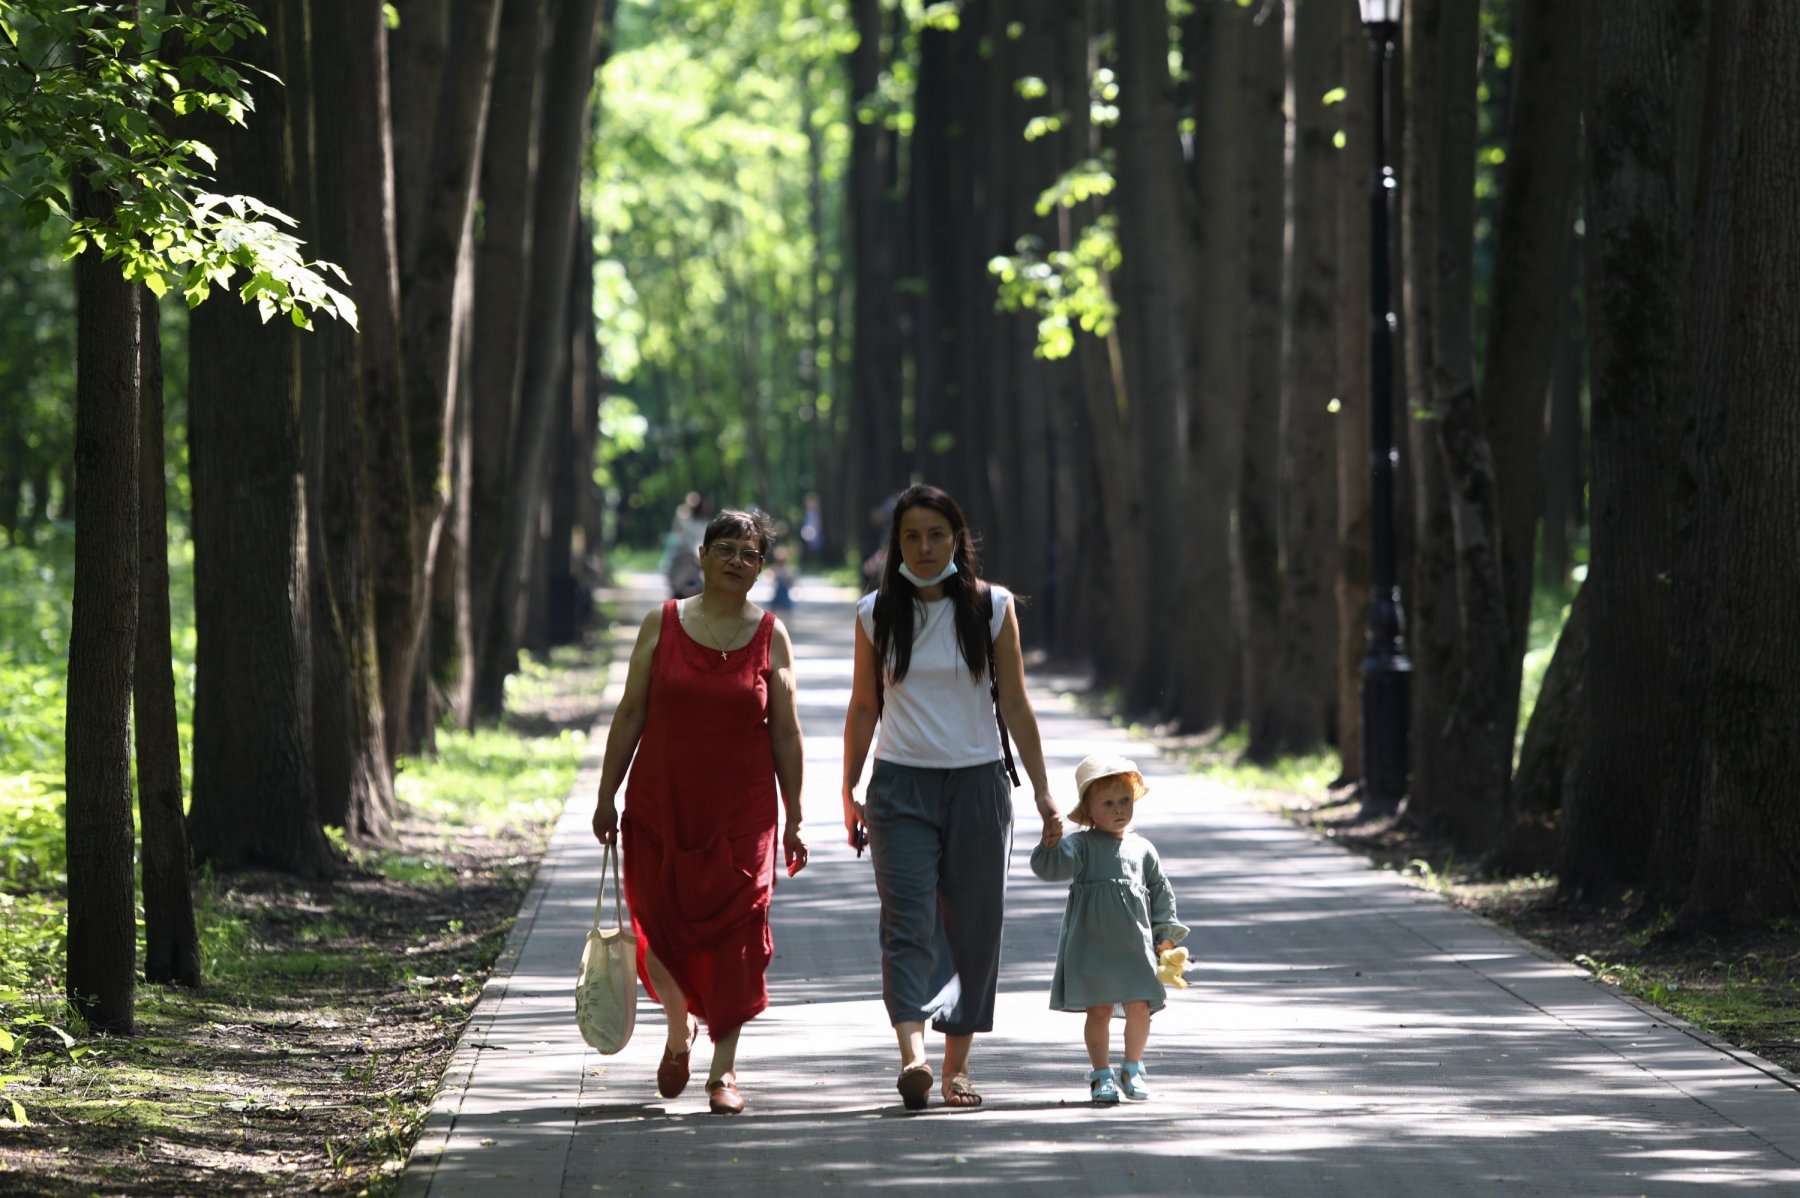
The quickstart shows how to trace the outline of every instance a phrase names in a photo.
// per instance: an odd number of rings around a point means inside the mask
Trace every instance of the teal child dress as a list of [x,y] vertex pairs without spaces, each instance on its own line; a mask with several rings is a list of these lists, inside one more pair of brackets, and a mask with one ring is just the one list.
[[1190,930],[1177,921],[1175,900],[1154,847],[1144,838],[1128,831],[1122,838],[1087,830],[1063,837],[1054,847],[1036,846],[1029,860],[1034,874],[1045,881],[1072,881],[1061,928],[1050,998],[1051,1009],[1078,1012],[1094,1006],[1143,1001],[1155,1012],[1166,1004],[1166,988],[1157,975],[1157,944],[1164,940],[1180,943]]

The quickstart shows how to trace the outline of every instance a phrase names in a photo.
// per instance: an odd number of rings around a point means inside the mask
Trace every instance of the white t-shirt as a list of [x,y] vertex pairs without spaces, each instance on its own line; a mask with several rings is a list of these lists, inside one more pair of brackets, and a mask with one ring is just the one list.
[[[898,764],[928,768],[962,768],[1001,760],[1002,752],[987,675],[977,680],[970,672],[957,643],[953,604],[947,599],[914,604],[914,616],[923,608],[923,621],[916,624],[908,672],[898,684],[884,675],[883,707],[874,757]],[[1005,587],[988,584],[993,603],[989,638],[997,638],[1013,597]],[[858,621],[871,644],[875,643],[874,615],[875,593],[867,594],[858,602]]]

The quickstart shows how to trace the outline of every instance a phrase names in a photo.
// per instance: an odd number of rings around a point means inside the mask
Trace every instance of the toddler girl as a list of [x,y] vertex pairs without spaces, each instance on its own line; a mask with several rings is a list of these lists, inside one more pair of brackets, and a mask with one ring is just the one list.
[[[1116,1104],[1121,1096],[1144,1100],[1150,1093],[1143,1064],[1151,1015],[1165,1005],[1166,989],[1157,974],[1159,954],[1187,936],[1188,929],[1176,920],[1175,900],[1152,844],[1129,830],[1135,804],[1147,789],[1134,761],[1103,753],[1085,758],[1076,769],[1078,799],[1068,818],[1086,828],[1066,838],[1049,826],[1030,859],[1033,872],[1044,881],[1072,881],[1063,921],[1050,999],[1051,1009],[1086,1013],[1085,1040],[1093,1072],[1087,1075],[1094,1104]],[[1110,1065],[1110,1022],[1116,1007],[1124,1008],[1124,1063],[1116,1084]]]

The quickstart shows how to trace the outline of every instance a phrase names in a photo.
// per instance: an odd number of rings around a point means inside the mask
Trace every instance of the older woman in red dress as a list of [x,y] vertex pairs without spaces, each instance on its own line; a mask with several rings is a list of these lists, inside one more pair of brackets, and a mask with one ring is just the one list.
[[783,623],[747,600],[771,545],[769,525],[761,513],[725,510],[709,523],[699,552],[704,582],[700,595],[666,602],[645,618],[632,653],[627,681],[608,734],[593,826],[601,843],[613,843],[622,825],[614,799],[630,767],[623,822],[624,885],[639,946],[639,974],[652,998],[664,1005],[670,1030],[657,1077],[659,1093],[673,1099],[687,1086],[691,1048],[703,1020],[715,1045],[706,1090],[712,1112],[735,1115],[745,1107],[737,1086],[736,1055],[741,1027],[768,1006],[765,972],[773,954],[768,912],[774,883],[777,793],[787,814],[781,840],[789,876],[804,868],[808,854],[801,836],[802,737],[795,702],[791,643]]

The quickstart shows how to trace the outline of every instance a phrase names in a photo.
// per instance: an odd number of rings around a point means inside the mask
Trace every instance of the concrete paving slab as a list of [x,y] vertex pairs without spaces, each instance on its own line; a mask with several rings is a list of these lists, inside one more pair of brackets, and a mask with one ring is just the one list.
[[[1123,748],[1141,761],[1151,785],[1138,826],[1158,847],[1192,933],[1190,983],[1155,1020],[1147,1060],[1154,1098],[1106,1110],[1087,1104],[1080,1018],[1046,1008],[1064,888],[1035,880],[1026,862],[1038,825],[1027,793],[1020,793],[996,1033],[977,1039],[971,1071],[988,1102],[978,1111],[903,1112],[893,1087],[896,1053],[879,997],[876,899],[868,863],[844,845],[837,796],[852,621],[849,593],[805,582],[793,616],[807,746],[805,806],[812,865],[775,893],[771,1008],[744,1031],[739,1064],[746,1115],[710,1116],[702,1088],[706,1042],[695,1051],[696,1082],[677,1100],[658,1099],[653,1078],[665,1030],[660,1010],[643,999],[634,1041],[612,1058],[587,1050],[573,1023],[572,981],[592,911],[601,855],[588,829],[604,731],[598,733],[505,952],[467,1028],[401,1186],[409,1198],[719,1190],[734,1195],[871,1192],[1092,1193],[1243,1195],[1663,1195],[1800,1191],[1800,1079],[1621,995],[1510,935],[1161,761],[1151,749],[1049,693],[1035,696],[1058,796],[1067,805],[1074,761],[1097,748]],[[623,594],[625,646],[654,591]]]

